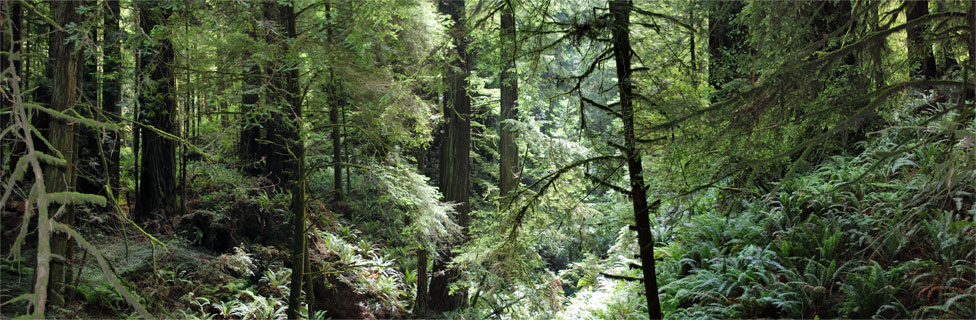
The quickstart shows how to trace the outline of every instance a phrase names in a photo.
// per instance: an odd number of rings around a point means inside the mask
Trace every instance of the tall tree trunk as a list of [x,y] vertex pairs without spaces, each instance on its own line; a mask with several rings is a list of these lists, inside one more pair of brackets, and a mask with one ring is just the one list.
[[[267,122],[266,117],[259,106],[260,98],[259,91],[262,86],[262,77],[257,71],[261,69],[257,62],[251,61],[244,61],[247,66],[242,68],[243,81],[242,88],[241,105],[239,109],[239,123],[238,158],[244,167],[244,172],[251,174],[256,174],[264,171],[264,166],[259,162],[263,155],[259,141],[262,137],[262,124]],[[254,19],[249,19],[249,29],[246,33],[253,41],[262,41],[256,30],[257,26],[250,22]]]
[[255,174],[259,169],[254,166],[254,162],[258,161],[260,152],[258,142],[261,137],[261,129],[258,123],[259,116],[257,112],[259,100],[259,96],[256,90],[261,87],[261,78],[252,69],[244,71],[243,92],[241,99],[240,118],[240,128],[238,146],[238,155],[239,159],[248,171]]
[[[121,117],[121,109],[119,105],[121,101],[121,82],[117,79],[120,71],[121,47],[121,32],[119,24],[120,10],[120,2],[116,0],[107,0],[107,6],[109,11],[104,18],[105,30],[103,34],[104,42],[103,46],[104,50],[102,98],[102,110],[112,117],[111,122],[119,121]],[[108,138],[111,143],[108,159],[109,182],[113,195],[118,197],[120,189],[120,163],[121,137],[118,132],[107,132]]]
[[[471,100],[466,90],[472,62],[467,51],[468,42],[464,33],[465,0],[442,0],[439,4],[439,10],[449,15],[454,24],[450,31],[453,36],[457,57],[453,61],[446,77],[450,87],[445,95],[444,113],[447,123],[441,151],[441,189],[445,196],[446,201],[457,203],[458,224],[462,227],[462,237],[466,238],[469,223],[470,167],[470,128]],[[431,302],[430,310],[447,311],[458,309],[466,303],[467,291],[464,287],[450,294],[450,284],[457,281],[460,275],[456,269],[447,269],[447,263],[455,256],[449,253],[441,255],[442,259],[436,261],[432,271],[435,275],[431,281],[429,290]]]
[[[422,319],[428,317],[428,272],[427,268],[428,260],[428,253],[426,248],[422,247],[417,249],[417,289],[415,305],[413,311],[413,317]],[[417,162],[418,172],[423,175],[425,171],[425,160],[426,150],[422,147],[417,150],[416,158]]]
[[295,118],[290,105],[292,92],[289,87],[291,79],[291,71],[286,71],[283,61],[287,53],[288,44],[283,36],[287,29],[291,18],[283,5],[277,4],[273,1],[264,1],[262,10],[265,20],[271,26],[279,28],[277,32],[266,32],[266,42],[276,47],[277,58],[274,63],[264,68],[266,77],[271,83],[266,86],[265,96],[270,105],[278,105],[277,109],[272,111],[272,117],[263,120],[261,126],[265,128],[265,142],[258,143],[266,161],[265,172],[279,190],[287,190],[292,187],[291,183],[296,180],[289,173],[294,157],[289,151],[293,138],[297,138],[297,129],[290,120]]
[[627,159],[635,219],[638,236],[638,243],[644,279],[643,283],[645,288],[648,311],[651,319],[662,319],[657,287],[654,254],[654,243],[650,227],[649,214],[647,199],[647,188],[644,181],[641,155],[637,145],[635,136],[634,111],[632,103],[631,50],[629,38],[629,21],[632,4],[629,0],[611,0],[610,5],[610,11],[613,16],[613,45],[619,90],[621,111],[623,116],[625,144],[625,155]]
[[428,276],[427,274],[428,254],[425,248],[417,249],[417,292],[415,306],[413,312],[415,318],[427,318],[428,314]]
[[[22,54],[23,24],[23,7],[19,0],[5,0],[0,11],[5,17],[11,17],[9,30],[6,24],[2,25],[3,30],[0,30],[0,52],[11,52],[15,58],[11,61],[11,55],[7,53],[0,54],[0,71],[3,75],[0,85],[4,87],[6,92],[12,94],[13,83],[10,81],[19,81],[23,84],[29,75],[22,73],[23,58]],[[5,169],[0,167],[0,171],[13,172],[18,160],[15,155],[15,143],[6,139],[13,139],[4,137],[4,141],[0,141],[0,152],[3,152],[0,160],[8,164]],[[14,124],[12,115],[0,115],[0,130]],[[1,108],[12,108],[14,99],[6,95],[1,95],[0,100]],[[3,71],[10,67],[12,62],[13,67],[13,73],[16,77],[9,75]],[[0,23],[5,23],[1,18]],[[26,88],[21,84],[20,88]]]
[[[917,24],[907,29],[907,36],[909,56],[910,74],[913,78],[927,78],[929,79],[937,77],[936,63],[931,43],[923,38],[927,28],[927,24]],[[906,15],[908,22],[917,19],[929,14],[929,0],[918,0],[916,1],[909,1],[906,5]]]
[[314,288],[315,286],[313,270],[311,266],[311,258],[309,254],[309,246],[304,244],[303,249],[304,253],[303,254],[305,275],[304,284],[306,296],[306,304],[308,308],[308,319],[315,319],[315,314],[316,310],[315,294]]
[[517,44],[514,11],[511,2],[507,2],[501,16],[501,44],[500,48],[504,63],[500,79],[501,87],[501,121],[499,121],[499,133],[500,141],[499,145],[500,163],[500,194],[504,197],[517,186],[518,177],[517,172],[519,167],[518,150],[515,140],[518,133],[507,124],[505,120],[515,120],[517,112],[518,78],[515,64],[517,56]]
[[[274,2],[264,2],[263,11],[265,19],[281,30],[272,34],[281,35],[268,39],[277,46],[276,52],[278,64],[272,68],[271,86],[273,99],[283,102],[280,112],[273,121],[275,126],[269,132],[269,139],[280,147],[271,150],[280,163],[271,165],[272,175],[277,175],[281,189],[290,189],[292,194],[290,208],[293,214],[293,241],[291,249],[292,271],[287,313],[288,318],[293,319],[299,316],[302,289],[307,272],[312,271],[306,269],[306,255],[305,240],[306,216],[305,157],[304,140],[300,134],[302,119],[302,103],[299,92],[298,79],[298,72],[293,66],[289,66],[289,40],[296,37],[295,17],[292,6]],[[280,172],[275,173],[274,166],[280,166]],[[309,307],[309,313],[314,310]]]
[[[102,195],[108,198],[108,192],[104,187],[108,182],[108,166],[109,149],[105,148],[106,143],[99,129],[85,126],[81,126],[75,129],[77,150],[76,157],[81,160],[77,162],[76,172],[77,180],[76,190],[81,193]],[[98,77],[97,73],[98,65],[96,53],[81,49],[79,53],[79,86],[81,90],[81,96],[78,111],[83,117],[100,121],[108,121],[97,110],[101,107],[98,103]],[[98,39],[97,29],[93,29],[86,36],[91,39]]]
[[[329,114],[330,119],[332,124],[331,133],[333,156],[334,190],[335,194],[333,200],[335,203],[342,202],[344,197],[342,170],[342,149],[340,129],[341,123],[339,117],[340,102],[336,91],[336,87],[333,82],[331,95],[333,95],[332,104]],[[330,69],[330,78],[333,76]]]
[[[694,87],[697,87],[698,81],[698,73],[699,73],[697,60],[696,31],[692,30],[688,30],[689,40],[690,65],[689,74],[691,82]],[[699,9],[699,6],[696,0],[692,0],[689,4],[689,21],[691,26],[697,29],[698,28],[695,14],[695,11]]]
[[[332,125],[331,134],[333,157],[334,191],[335,192],[333,201],[336,203],[343,201],[344,192],[343,188],[342,171],[342,147],[340,129],[341,122],[339,118],[341,100],[336,81],[334,72],[334,68],[330,67],[329,72],[329,85],[328,93],[332,104],[329,113],[329,117]],[[336,45],[337,41],[335,34],[335,28],[334,24],[330,24],[327,31],[328,42],[329,41]],[[327,4],[327,10],[330,15],[335,15],[330,3]]]
[[743,27],[732,23],[737,16],[745,6],[745,2],[738,0],[729,1],[705,1],[708,12],[708,83],[718,90],[711,96],[711,101],[716,102],[728,98],[730,94],[721,88],[732,80],[740,77],[738,61],[736,57],[744,47],[744,41],[740,40],[745,31]]
[[[76,107],[79,102],[79,49],[72,41],[67,41],[69,34],[60,28],[51,35],[52,44],[58,44],[51,48],[52,72],[51,82],[53,91],[50,108],[62,112]],[[62,153],[66,162],[66,166],[47,166],[44,171],[44,181],[47,193],[70,191],[74,191],[76,162],[75,125],[62,119],[52,118],[49,122],[48,138],[53,148]],[[51,253],[63,257],[64,260],[52,259],[48,289],[50,301],[56,305],[62,305],[66,296],[65,285],[71,278],[71,263],[73,256],[73,248],[66,234],[54,234],[51,243]],[[82,2],[74,1],[51,1],[52,14],[56,23],[61,26],[80,22],[80,16],[75,12]],[[70,226],[74,224],[75,217],[74,210],[69,206],[59,222]]]
[[[173,213],[177,207],[176,176],[176,142],[160,134],[157,130],[169,134],[175,134],[177,129],[176,119],[175,80],[172,67],[175,61],[172,41],[164,36],[159,39],[148,39],[149,46],[140,54],[140,76],[150,78],[140,81],[141,89],[139,100],[142,107],[144,124],[155,129],[142,129],[142,137],[141,182],[136,204],[135,218],[144,221],[159,216]],[[136,2],[139,7],[140,25],[144,34],[149,36],[158,24],[167,20],[171,10],[159,2]]]

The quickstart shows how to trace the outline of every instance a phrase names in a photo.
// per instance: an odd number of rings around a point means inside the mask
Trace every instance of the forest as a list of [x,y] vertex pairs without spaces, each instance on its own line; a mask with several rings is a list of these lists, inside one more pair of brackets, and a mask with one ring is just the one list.
[[0,319],[373,319],[400,318],[501,319],[976,318],[976,0],[167,0],[0,0]]

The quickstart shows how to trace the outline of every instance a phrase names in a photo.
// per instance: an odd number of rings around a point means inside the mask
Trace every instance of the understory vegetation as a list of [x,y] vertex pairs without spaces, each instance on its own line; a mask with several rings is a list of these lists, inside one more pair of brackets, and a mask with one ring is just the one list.
[[519,0],[252,0],[224,1],[4,0],[0,2],[0,203],[0,319],[88,318],[269,319],[665,319],[976,318],[976,3],[970,0],[783,1]]

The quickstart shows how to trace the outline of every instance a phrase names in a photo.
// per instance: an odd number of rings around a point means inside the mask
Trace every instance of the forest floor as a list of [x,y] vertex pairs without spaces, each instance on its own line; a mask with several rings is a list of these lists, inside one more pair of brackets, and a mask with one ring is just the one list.
[[[291,273],[289,256],[285,251],[287,235],[283,229],[261,227],[268,224],[282,225],[280,212],[256,205],[254,198],[243,194],[234,195],[225,184],[215,189],[208,179],[193,199],[188,199],[188,213],[166,221],[155,221],[151,238],[130,224],[118,221],[116,215],[107,213],[98,222],[78,227],[111,266],[108,274],[101,268],[94,254],[77,248],[73,258],[82,265],[75,267],[69,303],[48,312],[56,318],[114,318],[135,312],[124,298],[115,291],[107,275],[111,273],[121,278],[126,289],[140,298],[140,303],[156,316],[168,318],[282,318],[285,312]],[[362,234],[343,219],[339,228],[321,228],[308,237],[313,267],[328,280],[317,279],[314,290],[318,298],[312,307],[334,318],[403,317],[410,298],[402,271],[397,270],[391,260],[381,258],[376,249],[383,245],[364,239],[352,242]],[[32,291],[35,261],[27,258],[36,256],[36,238],[28,234],[19,260],[3,259],[0,280],[3,284],[0,299],[6,302]],[[0,320],[28,312],[26,301],[3,305]],[[5,244],[13,243],[20,224],[5,223],[2,229]],[[215,198],[232,198],[233,206],[218,215],[213,215]],[[310,211],[339,220],[324,206],[312,205]],[[4,221],[22,221],[15,211],[7,211]],[[250,183],[260,184],[249,178],[244,178]],[[222,223],[228,221],[243,221],[231,224]],[[1,253],[7,258],[9,249]]]

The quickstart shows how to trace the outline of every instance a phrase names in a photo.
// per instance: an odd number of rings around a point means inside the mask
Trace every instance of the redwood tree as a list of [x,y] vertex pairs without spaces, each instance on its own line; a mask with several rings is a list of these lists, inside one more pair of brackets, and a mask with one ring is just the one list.
[[[167,35],[145,38],[139,56],[140,91],[139,102],[142,111],[141,150],[141,179],[137,197],[135,217],[139,220],[145,221],[159,215],[171,214],[177,207],[177,199],[175,170],[176,166],[176,142],[163,135],[175,133],[177,128],[176,117],[175,80],[173,71],[174,59],[173,45]],[[144,35],[152,35],[155,28],[163,24],[171,13],[164,2],[138,1],[140,26]]]
[[[441,148],[440,187],[447,201],[457,203],[455,210],[462,230],[463,237],[467,237],[470,207],[469,199],[470,191],[470,150],[471,138],[470,133],[471,99],[467,91],[468,78],[472,64],[471,57],[467,51],[468,42],[464,26],[465,14],[465,0],[444,0],[439,3],[439,10],[448,15],[454,24],[450,31],[456,51],[447,72],[448,90],[445,95],[444,117],[447,121]],[[458,281],[459,273],[456,269],[450,269],[446,266],[455,255],[447,253],[434,263],[432,270],[435,276],[431,279],[429,292],[431,300],[429,306],[431,310],[446,311],[458,309],[465,304],[467,295],[464,289],[450,293],[450,283]]]
[[[80,98],[79,81],[79,48],[74,41],[68,41],[70,36],[63,26],[80,23],[80,17],[76,11],[82,2],[74,1],[51,1],[51,7],[54,20],[59,26],[51,36],[50,58],[52,63],[51,74],[52,94],[50,104],[51,109],[64,112],[77,106]],[[66,166],[50,165],[45,168],[44,181],[47,193],[74,191],[76,176],[75,172],[76,166],[75,124],[61,118],[51,118],[48,124],[47,139],[55,150],[63,155]],[[54,304],[61,305],[64,301],[65,293],[65,284],[71,280],[71,263],[73,255],[73,247],[66,234],[58,233],[53,236],[51,244],[51,253],[63,257],[63,259],[52,259],[48,290],[50,299]],[[63,216],[56,221],[69,226],[74,225],[75,215],[70,205]]]
[[501,21],[501,42],[500,49],[503,62],[500,79],[501,87],[501,102],[499,127],[500,181],[499,186],[501,195],[505,196],[517,186],[519,165],[518,150],[515,140],[518,131],[512,130],[506,120],[510,121],[516,119],[517,109],[518,81],[515,63],[517,54],[516,31],[514,11],[511,1],[506,1],[502,10]]

